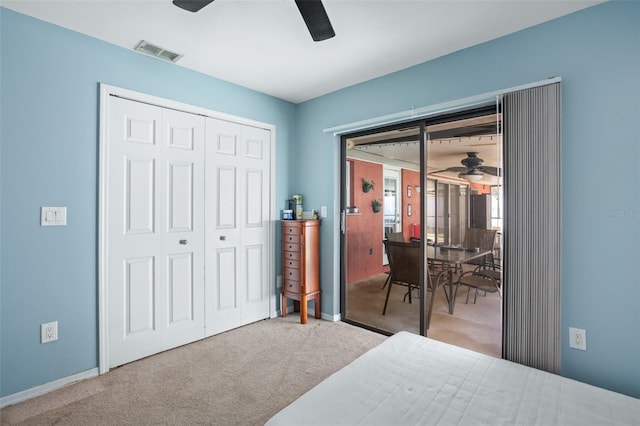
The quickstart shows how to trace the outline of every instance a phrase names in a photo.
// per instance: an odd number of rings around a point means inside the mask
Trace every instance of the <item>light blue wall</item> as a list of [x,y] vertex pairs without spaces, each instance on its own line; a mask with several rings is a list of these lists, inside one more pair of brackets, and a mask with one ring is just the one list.
[[[322,132],[328,127],[477,95],[557,76],[562,78],[563,109],[562,176],[562,330],[563,336],[562,375],[640,397],[640,164],[640,2],[613,2],[594,7],[536,27],[300,104],[297,110],[297,162],[291,169],[297,175],[315,178],[300,181],[298,187],[311,205],[334,205],[334,186],[338,175],[334,168],[337,146],[332,136]],[[337,314],[338,283],[332,282],[336,219],[334,210],[322,227],[322,254],[323,305],[328,312],[332,302]],[[569,326],[587,329],[588,350],[584,352],[568,348],[567,338]],[[622,217],[608,215],[609,210],[616,214],[622,211]]]
[[[277,125],[276,202],[282,202],[290,193],[302,193],[309,208],[328,205],[330,216],[322,225],[322,255],[323,305],[325,313],[338,314],[338,284],[331,281],[334,272],[335,158],[337,148],[331,135],[321,132],[326,127],[471,96],[555,76],[563,78],[563,353],[562,374],[640,397],[640,281],[637,273],[640,262],[640,171],[640,5],[636,2],[609,3],[296,106],[261,94],[131,52],[0,8],[0,205],[3,211],[0,223],[0,396],[5,396],[97,366],[97,246],[98,82],[102,82]],[[69,226],[62,228],[40,228],[39,207],[43,205],[66,205],[69,209]],[[588,352],[570,350],[565,342],[569,325],[587,329]],[[60,341],[44,345],[39,344],[39,323],[60,321]],[[630,214],[622,217],[605,214],[621,210]]]
[[[99,82],[106,83],[272,124],[277,128],[276,198],[280,201],[286,199],[289,153],[295,117],[295,105],[109,44],[0,8],[1,48],[0,80],[1,96],[1,214],[0,361],[0,396],[5,396],[83,371],[97,366],[97,300],[98,110]],[[47,205],[68,207],[68,227],[39,227],[39,208]],[[50,321],[59,321],[59,340],[43,345],[39,343],[39,324]]]

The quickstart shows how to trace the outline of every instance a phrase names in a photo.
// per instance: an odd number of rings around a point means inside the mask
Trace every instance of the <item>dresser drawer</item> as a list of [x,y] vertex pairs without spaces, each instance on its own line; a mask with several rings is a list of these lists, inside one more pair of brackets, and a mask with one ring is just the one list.
[[300,252],[298,251],[284,251],[283,254],[283,258],[285,261],[290,260],[300,260]]
[[284,248],[285,251],[294,252],[299,252],[300,250],[300,244],[292,243],[288,243],[284,242],[283,244]]
[[285,278],[283,286],[284,284],[283,290],[286,292],[296,293],[300,294],[300,285],[299,281],[291,280]]
[[283,271],[283,278],[286,280],[292,280],[299,281],[300,279],[300,273],[299,269],[296,269],[285,267]]
[[[284,264],[284,267],[287,269],[296,269],[296,270],[300,269],[300,262],[299,260],[289,259],[285,259],[283,260]],[[288,254],[290,252],[285,252],[285,254]]]
[[292,243],[299,244],[300,242],[301,237],[300,235],[286,234],[283,237],[283,243],[288,244],[288,243]]
[[283,225],[283,234],[288,235],[300,235],[301,231],[300,227],[298,226]]

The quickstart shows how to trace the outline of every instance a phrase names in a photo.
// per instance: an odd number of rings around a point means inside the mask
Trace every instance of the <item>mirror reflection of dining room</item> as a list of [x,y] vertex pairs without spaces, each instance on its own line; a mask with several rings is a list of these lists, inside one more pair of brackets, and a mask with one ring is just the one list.
[[[365,133],[349,138],[345,145],[346,155],[343,192],[345,209],[344,228],[343,313],[344,320],[390,334],[400,331],[420,333],[422,320],[428,337],[499,357],[502,349],[502,233],[503,227],[500,116],[494,110],[468,117]],[[425,315],[421,318],[420,297],[424,297]],[[427,259],[427,267],[423,268],[423,259]]]

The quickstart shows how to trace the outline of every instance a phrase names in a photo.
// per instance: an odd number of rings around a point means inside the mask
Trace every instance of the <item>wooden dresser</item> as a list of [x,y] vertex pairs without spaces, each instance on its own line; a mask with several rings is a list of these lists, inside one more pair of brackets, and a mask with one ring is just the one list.
[[305,325],[307,321],[307,300],[315,300],[314,312],[316,320],[321,318],[320,298],[321,294],[319,274],[319,243],[320,237],[319,230],[320,220],[282,220],[282,242],[283,246],[282,259],[283,271],[282,303],[281,308],[282,316],[286,318],[287,299],[294,299],[294,311],[300,311],[300,322]]

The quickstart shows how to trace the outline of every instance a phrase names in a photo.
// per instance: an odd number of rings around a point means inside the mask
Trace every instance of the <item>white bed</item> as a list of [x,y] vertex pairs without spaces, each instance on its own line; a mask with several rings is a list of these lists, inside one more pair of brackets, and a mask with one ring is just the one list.
[[427,424],[480,425],[640,425],[640,399],[634,398],[511,362],[481,354],[406,332],[400,332],[389,338],[322,382],[275,415],[267,422],[268,426],[287,425],[423,425]]

